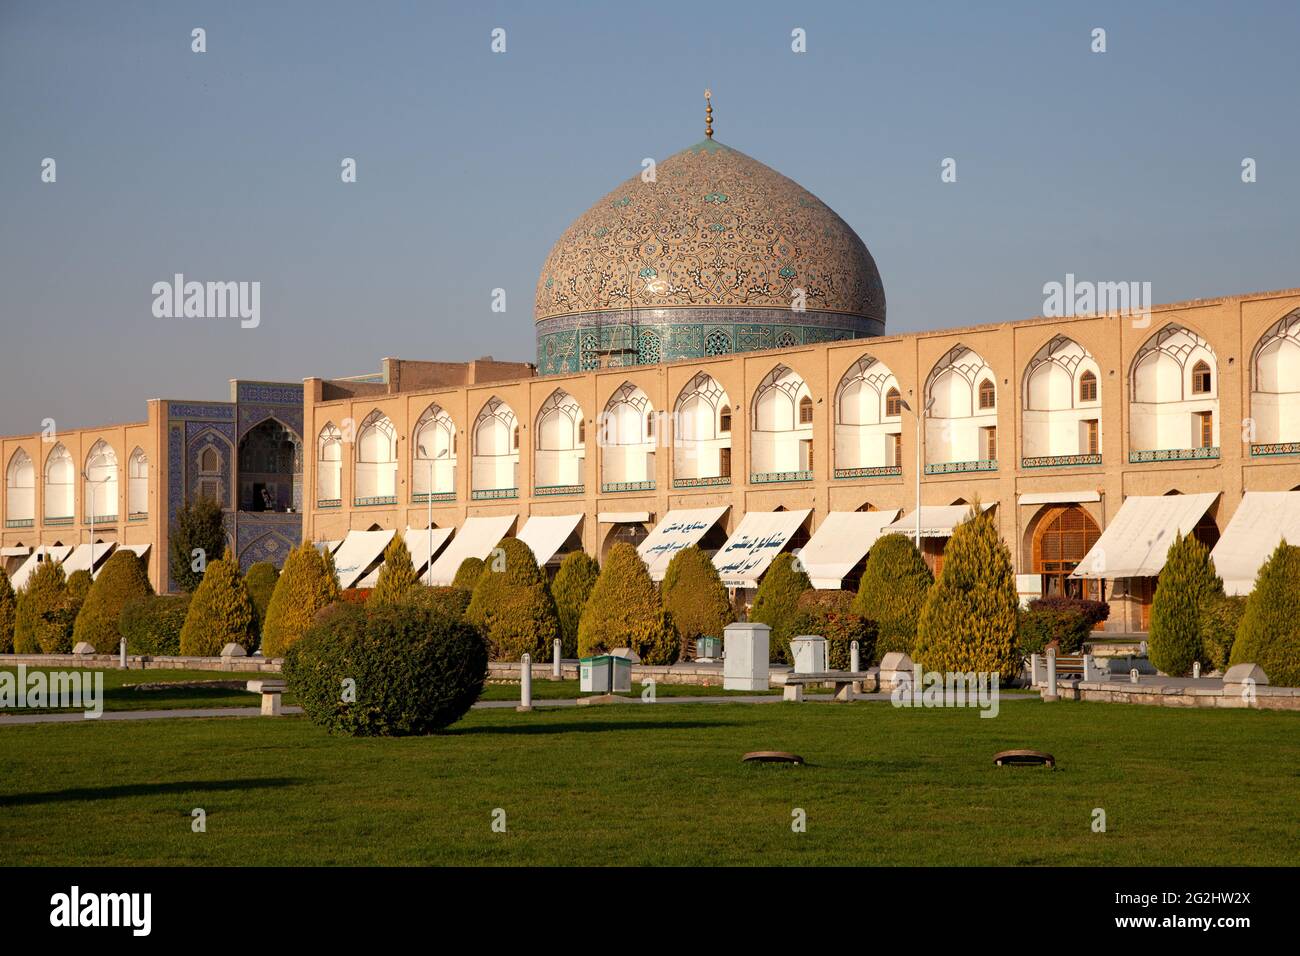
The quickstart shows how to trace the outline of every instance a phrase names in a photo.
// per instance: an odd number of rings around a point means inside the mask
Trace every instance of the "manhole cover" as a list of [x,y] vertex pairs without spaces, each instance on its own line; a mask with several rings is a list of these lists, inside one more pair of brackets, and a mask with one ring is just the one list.
[[782,763],[804,764],[804,759],[799,755],[787,752],[769,751],[757,751],[745,754],[742,758],[742,762]]
[[1025,749],[1017,749],[1000,752],[994,756],[995,765],[999,766],[1038,765],[1055,766],[1055,758],[1051,753]]

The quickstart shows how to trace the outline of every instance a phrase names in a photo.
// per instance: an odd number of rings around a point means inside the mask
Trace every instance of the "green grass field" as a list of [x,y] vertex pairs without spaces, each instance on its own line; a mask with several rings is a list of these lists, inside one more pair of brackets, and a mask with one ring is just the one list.
[[[640,704],[578,709],[474,711],[443,735],[410,739],[333,739],[301,717],[0,726],[0,864],[1020,864],[1296,864],[1300,762],[1300,713],[1178,710],[1174,708],[1005,700],[997,719],[981,719],[974,710],[904,710],[882,702],[778,704]],[[1040,747],[1056,754],[1059,768],[994,768],[992,753],[1010,747]],[[743,765],[739,756],[756,748],[794,750],[809,760],[804,767]],[[191,832],[191,809],[206,809],[207,833]],[[1093,808],[1106,810],[1107,833],[1092,833]],[[795,807],[807,812],[807,833],[790,830]],[[491,830],[494,808],[506,810],[506,833]]]

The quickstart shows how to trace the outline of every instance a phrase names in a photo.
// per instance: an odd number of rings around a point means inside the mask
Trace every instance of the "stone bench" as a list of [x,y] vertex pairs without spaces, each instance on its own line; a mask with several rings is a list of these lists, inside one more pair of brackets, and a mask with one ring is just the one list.
[[855,685],[871,680],[873,675],[866,671],[851,672],[847,671],[828,671],[815,673],[790,674],[785,678],[783,700],[801,703],[803,699],[803,690],[807,685],[830,684],[834,687],[834,702],[847,702],[853,699]]
[[266,716],[281,716],[282,697],[286,683],[282,680],[272,680],[262,679],[248,681],[246,685],[247,692],[261,694],[261,715]]

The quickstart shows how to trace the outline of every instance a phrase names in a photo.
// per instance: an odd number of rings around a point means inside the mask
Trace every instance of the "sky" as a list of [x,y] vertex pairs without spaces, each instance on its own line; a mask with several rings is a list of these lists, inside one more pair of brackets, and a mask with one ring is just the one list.
[[[1077,279],[1150,282],[1155,303],[1300,286],[1300,132],[1295,102],[1300,3],[959,3],[778,2],[526,3],[0,0],[0,435],[37,432],[48,417],[64,428],[144,420],[147,398],[227,399],[229,378],[286,381],[377,372],[381,358],[535,360],[532,308],[537,275],[550,246],[576,217],[650,158],[661,159],[703,138],[703,88],[713,89],[715,137],[793,178],[841,214],[871,249],[883,277],[891,333],[1016,320],[1042,313],[1045,283]],[[178,273],[195,280],[260,282],[260,322],[155,317],[153,285]],[[343,159],[356,160],[356,183],[341,182]],[[941,163],[955,159],[956,182],[942,182]],[[206,31],[206,53],[192,51],[194,28]],[[1256,182],[1242,182],[1243,159],[1255,160]],[[505,53],[492,52],[493,30],[505,30]],[[804,30],[807,52],[793,52],[793,30]],[[505,313],[492,310],[496,288],[505,289]],[[1095,29],[1105,30],[1105,53],[1093,52]]]

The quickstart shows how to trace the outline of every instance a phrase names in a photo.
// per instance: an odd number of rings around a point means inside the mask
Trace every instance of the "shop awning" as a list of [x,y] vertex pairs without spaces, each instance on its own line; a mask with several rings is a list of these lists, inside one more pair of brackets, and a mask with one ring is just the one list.
[[555,516],[531,516],[517,535],[517,538],[527,544],[533,552],[539,566],[544,565],[554,557],[577,527],[583,517],[582,513],[569,515]]
[[811,513],[810,510],[746,513],[733,534],[714,556],[713,561],[725,586],[732,587],[757,587],[759,579]]
[[639,512],[600,512],[597,520],[601,523],[643,523],[650,520],[650,512],[646,511]]
[[27,546],[9,546],[0,548],[0,557],[13,557],[28,556],[31,552],[31,548]]
[[326,541],[318,541],[314,542],[314,547],[320,552],[325,553],[334,554],[342,544],[342,540],[328,540]]
[[1247,492],[1212,552],[1216,571],[1223,580],[1226,593],[1230,595],[1246,595],[1253,589],[1259,569],[1283,539],[1293,545],[1300,545],[1300,492]]
[[[413,528],[408,526],[403,533],[403,537],[411,556],[413,567],[423,583],[427,576],[425,572],[429,564],[430,556],[436,557],[453,533],[453,528],[434,528],[431,534],[429,528]],[[432,548],[429,547],[432,539]]]
[[461,564],[469,557],[486,560],[502,539],[508,534],[516,519],[516,514],[490,517],[469,517],[434,563],[431,573],[433,585],[450,585]]
[[[969,516],[971,508],[969,505],[953,505],[949,506],[922,506],[920,536],[924,538],[946,538],[952,536],[954,528]],[[917,522],[916,511],[913,510],[900,519],[888,525],[882,530],[882,534],[899,533],[915,539]],[[994,507],[994,503],[981,504],[981,510],[986,511]]]
[[673,556],[679,551],[697,543],[725,513],[727,506],[713,508],[673,510],[668,513],[637,548],[638,553],[646,564],[652,579],[658,581],[662,579]]
[[1019,504],[1024,505],[1051,504],[1070,504],[1092,502],[1097,502],[1101,500],[1101,494],[1095,490],[1085,490],[1083,491],[1042,492],[1025,493],[1020,495],[1018,499]]
[[1071,577],[1108,579],[1157,576],[1164,566],[1168,549],[1176,535],[1190,533],[1219,495],[1213,492],[1187,495],[1129,496],[1103,531],[1101,536],[1072,573]]
[[[77,545],[63,563],[63,571],[69,576],[78,571],[92,571],[92,576],[114,550],[115,542],[102,542],[93,545],[88,543]],[[94,568],[92,568],[92,547],[93,551]]]
[[11,578],[11,585],[15,591],[25,586],[29,577],[36,569],[39,563],[46,560],[52,560],[58,562],[64,561],[73,550],[72,546],[57,545],[53,546],[42,546],[37,547]]
[[358,585],[358,583],[382,557],[382,553],[397,532],[393,530],[360,531],[352,530],[347,535],[334,557],[334,561],[340,588],[347,589]]
[[860,562],[884,531],[900,514],[898,508],[879,511],[859,512],[832,512],[827,515],[809,541],[799,552],[799,558],[814,587],[818,589],[839,589],[845,576]]

